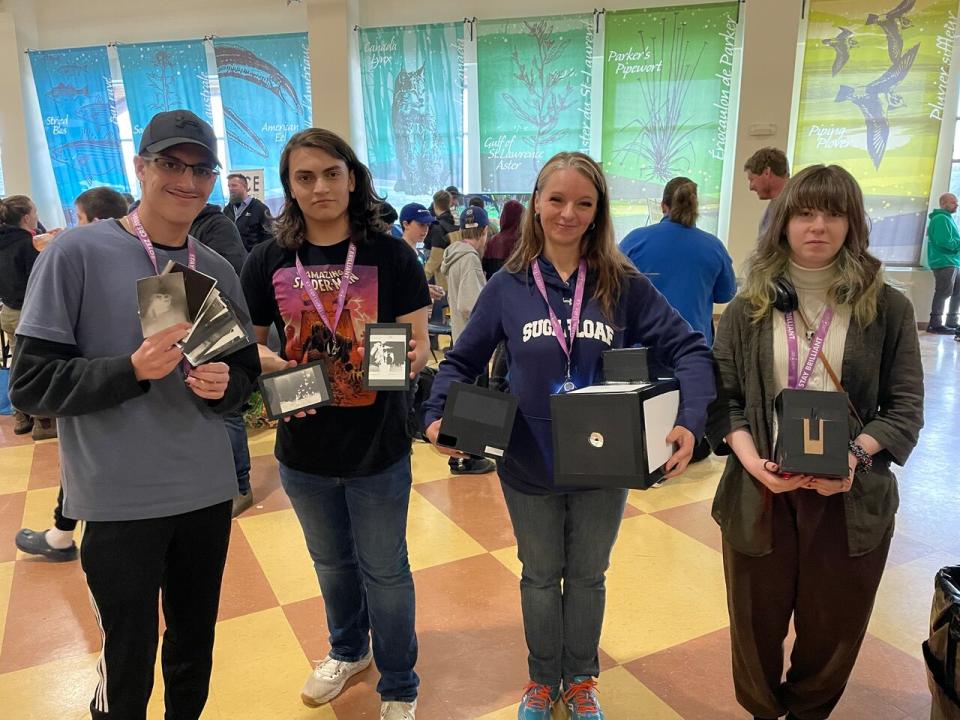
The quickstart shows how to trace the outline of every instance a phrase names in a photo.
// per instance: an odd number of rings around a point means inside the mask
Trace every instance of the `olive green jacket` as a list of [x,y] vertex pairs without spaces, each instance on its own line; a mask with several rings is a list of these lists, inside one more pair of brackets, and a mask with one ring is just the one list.
[[[923,373],[913,306],[903,294],[886,285],[881,292],[877,319],[864,329],[852,318],[846,339],[841,377],[845,389],[865,424],[863,428],[850,412],[850,439],[863,432],[876,439],[885,450],[875,456],[872,471],[858,474],[851,490],[843,495],[847,525],[849,555],[863,555],[876,548],[892,528],[899,501],[895,476],[890,469],[890,462],[903,466],[916,443],[923,423]],[[749,317],[750,304],[739,295],[728,305],[721,318],[713,349],[717,364],[717,398],[710,408],[706,434],[717,455],[729,455],[713,504],[712,515],[721,527],[723,537],[736,551],[753,556],[764,556],[773,550],[772,493],[746,471],[723,439],[733,430],[748,427],[761,457],[772,458],[775,387],[773,360],[772,316],[754,324]]]

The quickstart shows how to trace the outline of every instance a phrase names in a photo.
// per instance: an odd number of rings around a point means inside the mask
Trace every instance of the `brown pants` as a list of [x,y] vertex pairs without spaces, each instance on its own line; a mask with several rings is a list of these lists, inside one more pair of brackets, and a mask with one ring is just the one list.
[[[773,496],[774,551],[763,557],[748,556],[735,551],[724,540],[723,553],[731,631],[733,674],[738,703],[757,718],[778,718],[788,712],[802,720],[821,720],[828,717],[841,697],[861,647],[884,568],[892,534],[892,526],[884,541],[868,554],[857,557],[848,556],[843,495],[824,497],[811,490],[801,490]],[[784,682],[784,643],[792,615],[797,636]]]

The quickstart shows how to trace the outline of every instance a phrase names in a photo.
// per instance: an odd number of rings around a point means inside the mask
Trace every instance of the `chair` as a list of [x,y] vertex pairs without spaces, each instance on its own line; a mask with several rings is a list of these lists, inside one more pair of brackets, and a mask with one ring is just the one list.
[[428,320],[428,332],[430,339],[430,348],[434,362],[439,362],[437,355],[439,348],[439,337],[443,335],[448,336],[452,343],[452,332],[446,312],[449,308],[448,298],[446,296],[434,302],[431,314]]

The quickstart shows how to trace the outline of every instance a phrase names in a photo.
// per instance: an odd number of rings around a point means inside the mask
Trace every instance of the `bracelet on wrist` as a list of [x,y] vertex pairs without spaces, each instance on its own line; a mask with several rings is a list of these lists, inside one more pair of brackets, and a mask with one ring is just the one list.
[[865,472],[872,469],[872,456],[860,445],[852,440],[849,443],[849,451],[857,458],[856,472]]

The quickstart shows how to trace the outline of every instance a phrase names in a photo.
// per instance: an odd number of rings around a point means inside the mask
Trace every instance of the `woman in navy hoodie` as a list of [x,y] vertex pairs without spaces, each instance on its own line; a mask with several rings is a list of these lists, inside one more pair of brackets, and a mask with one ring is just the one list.
[[[535,186],[532,211],[524,213],[519,242],[503,271],[496,273],[484,288],[462,335],[441,366],[424,411],[427,438],[436,445],[443,409],[451,381],[471,382],[481,373],[499,342],[505,342],[510,367],[510,392],[518,397],[519,406],[508,453],[498,467],[522,562],[521,596],[530,678],[518,711],[519,720],[548,720],[552,705],[562,698],[574,720],[603,718],[594,689],[598,669],[598,646],[604,611],[605,575],[627,497],[627,490],[609,489],[574,491],[554,486],[549,397],[561,390],[600,382],[602,350],[645,344],[674,371],[682,389],[676,426],[666,439],[678,447],[665,466],[669,478],[684,471],[705,425],[707,404],[715,397],[712,358],[701,334],[695,332],[615,246],[606,181],[598,164],[582,153],[558,153],[542,168]],[[553,330],[562,323],[564,343]],[[569,326],[577,326],[576,338],[569,338]]]

